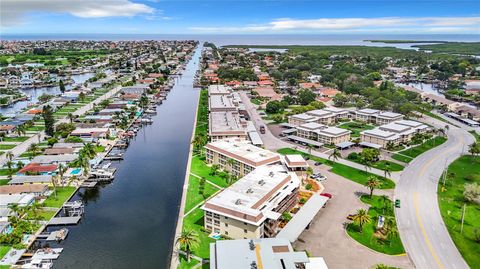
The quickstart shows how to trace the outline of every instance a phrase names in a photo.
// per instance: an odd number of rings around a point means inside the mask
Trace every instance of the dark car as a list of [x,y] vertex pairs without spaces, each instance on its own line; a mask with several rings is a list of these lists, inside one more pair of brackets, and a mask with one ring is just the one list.
[[319,166],[323,163],[317,162],[315,162],[314,164],[315,166]]
[[400,201],[401,200],[397,199],[395,201],[395,206],[396,208],[400,208]]

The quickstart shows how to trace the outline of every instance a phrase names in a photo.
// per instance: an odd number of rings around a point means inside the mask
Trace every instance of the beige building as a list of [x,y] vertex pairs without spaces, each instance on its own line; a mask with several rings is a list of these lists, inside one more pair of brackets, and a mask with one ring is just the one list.
[[290,116],[288,118],[289,123],[297,126],[308,123],[313,122],[320,124],[329,125],[335,124],[339,119],[344,118],[349,118],[349,110],[333,107],[328,107],[328,108],[309,111],[304,113]]
[[235,138],[242,140],[248,139],[248,134],[246,130],[247,126],[247,122],[241,119],[239,113],[235,111],[224,111],[222,112],[210,112],[209,117],[209,136],[211,141],[215,141],[224,139]]
[[355,111],[355,120],[369,123],[373,123],[377,125],[382,125],[390,123],[395,121],[402,120],[404,116],[402,114],[394,113],[395,112],[381,111],[380,110],[365,108],[367,109],[363,109]]
[[408,143],[412,138],[415,134],[427,132],[431,128],[423,123],[409,120],[400,120],[382,125],[374,129],[361,132],[361,141],[363,142],[375,144],[383,148],[387,147],[388,143],[392,143],[394,145],[401,143]]
[[223,140],[218,140],[220,141],[210,142],[205,146],[206,152],[206,162],[209,164],[218,164],[222,170],[228,171],[232,174],[239,177],[246,175],[258,167],[269,164],[279,163],[281,160],[279,154],[261,148],[253,145],[247,141]]
[[257,168],[218,194],[207,201],[201,208],[204,212],[204,226],[206,230],[235,239],[244,239],[268,237],[274,237],[279,230],[278,225],[281,215],[292,208],[297,202],[300,181],[294,172],[290,172],[282,165],[265,165]]
[[351,131],[335,127],[328,127],[322,124],[312,122],[301,125],[297,127],[297,136],[308,139],[320,142],[326,144],[336,144],[349,141],[351,137]]
[[361,134],[360,138],[362,142],[366,142],[367,143],[376,145],[381,148],[386,148],[389,143],[393,145],[397,145],[402,142],[401,136],[397,134],[392,132],[386,131],[384,131],[378,128],[375,128],[375,129],[363,131],[359,134]]
[[304,124],[311,122],[316,122],[317,118],[313,116],[309,115],[305,113],[300,114],[292,115],[288,117],[288,121],[290,124],[298,126]]
[[378,125],[382,125],[390,123],[395,121],[402,120],[404,116],[402,114],[391,112],[381,112],[377,115],[376,116],[375,123]]

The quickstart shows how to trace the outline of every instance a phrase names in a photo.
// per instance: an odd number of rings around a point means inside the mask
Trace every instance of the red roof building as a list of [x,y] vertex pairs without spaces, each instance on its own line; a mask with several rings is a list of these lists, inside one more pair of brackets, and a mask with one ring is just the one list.
[[57,168],[57,165],[53,164],[44,165],[39,163],[30,163],[22,168],[22,169],[17,172],[21,174],[32,173],[38,173],[42,174],[54,172]]

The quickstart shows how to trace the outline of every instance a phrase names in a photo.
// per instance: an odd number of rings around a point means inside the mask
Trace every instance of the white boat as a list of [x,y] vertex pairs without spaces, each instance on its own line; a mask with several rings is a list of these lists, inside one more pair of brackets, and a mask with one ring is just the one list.
[[49,269],[53,267],[53,262],[50,260],[34,259],[29,262],[21,266],[22,269]]
[[103,180],[109,180],[114,178],[114,173],[111,171],[104,169],[95,169],[97,170],[93,170],[90,172],[90,176],[96,179]]

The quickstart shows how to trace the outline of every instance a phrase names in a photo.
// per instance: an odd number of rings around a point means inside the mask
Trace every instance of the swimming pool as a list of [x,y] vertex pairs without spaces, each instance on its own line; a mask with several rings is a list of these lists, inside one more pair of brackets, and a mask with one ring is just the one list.
[[70,174],[72,175],[76,175],[80,174],[81,170],[81,168],[77,168],[73,170],[72,170]]

